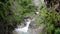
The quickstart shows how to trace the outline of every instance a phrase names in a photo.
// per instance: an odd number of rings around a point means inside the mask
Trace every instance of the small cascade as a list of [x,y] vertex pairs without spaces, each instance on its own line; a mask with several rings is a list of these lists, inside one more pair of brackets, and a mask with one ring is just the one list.
[[[29,24],[37,18],[35,17],[32,18],[34,19],[28,19],[30,18],[26,19],[27,21],[26,22],[26,26],[22,28],[15,28],[17,29],[13,30],[17,32],[17,34],[31,34],[28,32],[29,26]],[[39,0],[32,0],[36,7],[37,7],[37,11],[35,13],[36,15],[35,16],[39,14],[39,7],[40,5]],[[32,14],[32,16],[33,16],[33,15]]]
[[31,22],[31,20],[29,19],[27,19],[26,24],[26,26],[22,28],[16,28],[15,30],[18,34],[22,34],[23,31],[24,34],[27,33],[29,25]]
[[28,20],[26,22],[26,26],[22,28],[17,28],[13,31],[17,32],[17,34],[30,34],[28,31],[29,25],[31,22],[32,21],[36,20],[35,19],[35,18],[31,20],[29,18],[25,20]]

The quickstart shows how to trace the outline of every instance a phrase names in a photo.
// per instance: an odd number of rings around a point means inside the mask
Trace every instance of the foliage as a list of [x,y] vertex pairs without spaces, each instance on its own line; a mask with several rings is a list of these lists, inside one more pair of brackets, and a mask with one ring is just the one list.
[[58,12],[56,11],[54,10],[56,9],[50,8],[48,9],[43,6],[41,6],[40,9],[40,24],[41,22],[44,23],[46,26],[47,31],[46,29],[47,33],[48,34],[54,34],[55,33],[54,30],[56,29],[55,26],[55,21],[56,19],[60,19],[60,16]]
[[[12,34],[12,32],[14,29],[15,27],[16,29],[17,23],[21,23],[22,19],[23,21],[24,16],[26,16],[27,14],[29,17],[30,13],[32,16],[33,11],[34,13],[35,8],[33,4],[32,5],[31,0],[0,0],[0,31],[3,31],[1,32],[0,33],[1,34]],[[28,14],[29,14],[29,15],[28,15]]]
[[[31,16],[35,11],[36,7],[32,4],[31,0],[0,0],[0,31],[1,31],[0,33],[1,34],[2,34],[2,33],[2,31],[3,33],[4,34],[6,34],[5,32],[8,30],[8,32],[7,34],[11,34],[12,33],[9,33],[10,32],[16,27],[17,23],[21,23],[25,15],[26,16]],[[56,21],[60,20],[60,13],[55,10],[54,8],[48,8],[50,9],[45,8],[41,3],[40,10],[39,18],[36,20],[37,25],[38,24],[43,23],[47,26],[46,27],[47,34],[60,34],[60,26],[58,29],[57,26],[55,26],[56,24],[55,23],[55,19]],[[52,3],[50,3],[50,4],[54,4]],[[51,2],[52,2],[52,1],[51,0]],[[55,1],[54,0],[54,2],[55,2]],[[57,23],[58,23],[58,22],[57,21]],[[60,23],[60,22],[59,21],[59,23]],[[56,30],[56,28],[57,28],[57,29]],[[11,31],[11,29],[12,29],[12,30]],[[48,3],[48,4],[49,4],[49,3]],[[8,28],[8,29],[7,29],[7,28]]]
[[[34,13],[35,7],[31,2],[31,0],[15,0],[15,2],[16,8],[14,12],[15,12],[15,19],[18,21],[23,21],[21,20],[25,17],[23,16],[30,16]],[[14,5],[13,4],[13,6],[14,6]]]
[[55,34],[60,34],[60,28],[59,28],[55,30]]

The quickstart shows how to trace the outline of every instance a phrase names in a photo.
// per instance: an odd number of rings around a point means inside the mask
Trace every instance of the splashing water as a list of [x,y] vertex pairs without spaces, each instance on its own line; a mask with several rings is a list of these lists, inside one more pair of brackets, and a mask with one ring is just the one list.
[[30,18],[29,20],[28,18],[26,22],[27,23],[25,27],[21,28],[16,28],[15,30],[18,34],[22,33],[20,34],[27,34],[28,32],[27,33],[29,25],[31,22]]
[[[17,28],[14,30],[18,33],[16,34],[30,34],[28,31],[29,23],[30,25],[31,21],[33,21],[37,18],[34,17],[32,20],[28,18],[26,22],[26,26],[22,28]],[[38,0],[33,0],[33,3],[36,4],[34,5],[39,7],[39,3]],[[38,15],[39,13],[37,10],[36,14]],[[38,7],[38,9],[39,9],[39,8]]]

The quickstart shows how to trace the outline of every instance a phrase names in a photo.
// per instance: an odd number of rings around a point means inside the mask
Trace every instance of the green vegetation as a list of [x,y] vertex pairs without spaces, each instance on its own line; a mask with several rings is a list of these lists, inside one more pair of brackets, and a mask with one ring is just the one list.
[[[36,9],[36,7],[32,4],[31,0],[0,0],[0,34],[12,34],[12,31],[15,30],[13,29],[17,27],[17,24],[21,23],[25,16],[27,16],[32,17],[32,16],[34,13]],[[60,11],[58,11],[55,9],[53,7],[48,9],[46,8],[41,4],[40,8],[40,12],[39,16],[36,20],[36,24],[37,24],[41,25],[39,24],[44,23],[46,27],[45,30],[46,28],[46,33],[49,34],[60,34]],[[50,5],[52,2],[51,0],[51,2]],[[55,1],[54,0],[54,2],[55,2]],[[49,3],[48,2],[48,4],[49,4]],[[7,31],[8,31],[8,32],[7,33]]]
[[60,28],[59,28],[55,30],[55,34],[60,34]]
[[60,24],[59,26],[60,22],[60,14],[58,9],[58,13],[55,8],[46,8],[43,6],[41,6],[40,9],[40,20],[42,21],[39,21],[43,23],[47,26],[46,27],[45,29],[47,34],[60,34]]
[[12,34],[12,31],[15,30],[13,29],[17,27],[17,24],[21,23],[25,15],[26,16],[31,16],[33,13],[35,9],[34,5],[31,3],[31,0],[0,0],[0,34]]

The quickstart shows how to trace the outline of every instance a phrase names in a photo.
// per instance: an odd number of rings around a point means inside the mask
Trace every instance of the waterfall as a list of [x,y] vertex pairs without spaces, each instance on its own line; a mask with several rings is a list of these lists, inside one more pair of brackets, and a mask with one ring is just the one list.
[[36,20],[35,19],[35,18],[31,20],[32,19],[27,18],[29,19],[25,19],[28,20],[26,22],[26,26],[22,28],[16,28],[14,31],[18,34],[30,34],[28,31],[29,25],[31,22],[32,21]]
[[[29,33],[28,33],[29,23],[30,25],[31,21],[33,21],[37,18],[35,16],[32,20],[30,19],[28,18],[26,22],[26,26],[22,28],[17,28],[14,30],[15,32],[16,30],[17,34],[31,34]],[[40,6],[39,1],[40,0],[32,0],[36,7],[38,7],[36,12],[35,12],[37,16],[39,13],[38,9],[39,11],[39,4]]]
[[16,28],[15,30],[18,34],[22,34],[23,31],[24,34],[27,33],[29,25],[31,22],[31,20],[29,19],[27,19],[26,24],[26,26],[22,28]]

